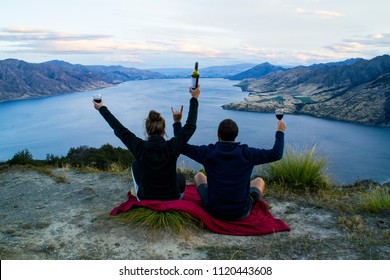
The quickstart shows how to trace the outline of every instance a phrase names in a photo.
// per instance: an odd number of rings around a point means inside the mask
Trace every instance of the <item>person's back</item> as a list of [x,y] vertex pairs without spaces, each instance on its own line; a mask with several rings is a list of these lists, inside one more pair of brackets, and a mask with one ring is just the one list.
[[177,183],[176,162],[180,152],[180,149],[173,138],[167,141],[161,136],[155,135],[148,138],[148,141],[144,141],[138,144],[135,150],[137,162],[133,167],[133,169],[137,169],[137,172],[132,171],[137,180],[137,186],[144,186],[139,189],[137,195],[139,199],[149,199],[168,200],[180,197],[180,191]]
[[147,199],[152,200],[171,200],[180,199],[184,196],[185,182],[184,175],[176,173],[176,161],[185,145],[193,134],[196,128],[198,102],[198,98],[200,94],[200,87],[196,89],[190,89],[190,93],[192,97],[190,100],[190,107],[186,123],[182,129],[169,140],[165,140],[165,121],[161,114],[153,110],[150,111],[148,117],[145,122],[146,132],[149,137],[145,140],[138,137],[128,129],[121,124],[102,102],[98,103],[94,102],[95,107],[113,129],[116,136],[120,138],[133,155],[135,159],[132,168],[132,175],[137,198],[141,200]]
[[284,132],[285,126],[284,122],[279,122],[276,134],[276,140],[273,148],[269,150],[252,148],[234,141],[238,133],[238,127],[234,121],[228,119],[221,122],[219,126],[218,133],[219,141],[215,144],[196,146],[187,144],[182,153],[202,164],[204,167],[207,177],[201,173],[196,174],[195,181],[206,210],[215,217],[224,220],[239,220],[246,217],[249,213],[253,204],[261,197],[261,194],[264,190],[264,181],[260,178],[251,181],[250,179],[254,165],[271,162],[281,159],[283,154],[284,140]]

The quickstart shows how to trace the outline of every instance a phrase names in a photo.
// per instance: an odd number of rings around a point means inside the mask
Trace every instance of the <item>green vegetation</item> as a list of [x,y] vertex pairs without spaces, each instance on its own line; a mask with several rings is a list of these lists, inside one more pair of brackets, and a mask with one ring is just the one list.
[[283,101],[284,99],[284,97],[279,95],[278,96],[271,98],[271,100],[278,101]]
[[15,154],[11,160],[9,160],[9,164],[14,165],[24,165],[33,164],[33,158],[32,154],[27,150],[29,149],[25,149],[21,151],[20,151]]
[[281,160],[270,164],[265,168],[270,181],[279,183],[283,187],[287,188],[293,191],[305,191],[316,192],[320,189],[327,188],[331,185],[329,179],[325,173],[327,162],[325,159],[320,157],[315,154],[315,147],[305,152],[296,152],[289,148]]
[[361,208],[366,211],[371,212],[377,213],[384,210],[390,210],[390,191],[383,188],[379,188],[368,192],[362,195],[362,204]]
[[260,103],[272,101],[283,101],[284,99],[284,97],[279,95],[280,96],[277,96],[269,98],[265,98],[255,101],[256,103]]
[[310,97],[302,96],[294,96],[294,98],[299,100],[304,103],[314,103],[314,102]]
[[34,160],[32,154],[26,149],[16,153],[12,159],[8,161],[8,164],[13,165],[26,165],[38,167],[50,166],[58,168],[61,167],[69,167],[95,171],[122,171],[130,168],[134,160],[132,155],[128,150],[119,147],[115,148],[111,144],[106,144],[98,148],[93,148],[86,146],[81,146],[77,148],[71,148],[68,152],[67,156],[63,157],[56,156],[52,154],[47,154],[46,160]]
[[130,167],[133,162],[133,158],[130,152],[126,149],[119,148],[115,148],[109,144],[105,144],[98,149],[96,148],[90,148],[86,146],[82,146],[78,148],[71,148],[68,153],[66,157],[68,163],[72,166],[81,168],[86,167],[92,167],[104,171],[126,169]]
[[45,160],[35,160],[29,150],[25,149],[16,153],[8,162],[0,167],[2,171],[7,170],[11,166],[16,166],[22,170],[30,169],[53,178],[58,183],[66,183],[69,179],[63,174],[58,174],[53,172],[53,168],[73,168],[83,172],[121,172],[129,169],[134,161],[132,154],[127,149],[115,148],[109,144],[105,144],[98,148],[92,148],[85,146],[81,146],[77,148],[71,148],[66,156],[61,157],[50,154],[47,155]]
[[292,149],[288,149],[282,160],[270,164],[264,167],[262,171],[272,185],[266,191],[277,197],[287,197],[311,204],[318,207],[328,208],[348,213],[355,213],[361,211],[376,213],[383,211],[390,210],[390,195],[389,190],[370,180],[359,181],[351,185],[343,186],[332,185],[330,179],[326,173],[327,161],[326,159],[317,155],[314,147],[302,152],[297,152]]
[[143,207],[135,208],[128,212],[122,213],[114,218],[124,223],[133,223],[140,227],[145,229],[154,231],[156,233],[161,230],[165,230],[168,232],[172,232],[183,236],[187,236],[189,234],[189,230],[202,228],[202,225],[200,221],[189,214],[185,212],[173,210],[167,211],[155,211],[151,209]]

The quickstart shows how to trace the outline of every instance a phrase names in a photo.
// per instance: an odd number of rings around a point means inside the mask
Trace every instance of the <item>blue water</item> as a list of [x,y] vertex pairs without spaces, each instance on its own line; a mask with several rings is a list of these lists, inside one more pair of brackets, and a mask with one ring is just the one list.
[[[65,155],[70,148],[85,145],[99,148],[102,144],[109,143],[115,146],[124,146],[114,135],[111,129],[100,115],[93,107],[91,100],[93,93],[98,92],[102,94],[104,103],[122,123],[140,137],[144,137],[144,120],[151,108],[160,111],[166,119],[168,137],[172,137],[172,126],[171,105],[175,108],[184,105],[183,122],[188,112],[189,96],[188,89],[189,81],[185,79],[134,81],[121,84],[115,87],[80,93],[76,93],[45,98],[6,102],[0,103],[0,160],[8,160],[17,152],[27,148],[37,160],[46,158],[46,154]],[[332,121],[306,116],[285,115],[284,119],[287,125],[286,138],[286,145],[299,150],[315,146],[318,152],[329,160],[328,171],[331,178],[337,183],[350,183],[363,179],[371,179],[381,182],[390,181],[390,128],[364,126],[344,122]],[[238,87],[234,87],[235,82],[222,79],[202,79],[201,92],[197,131],[189,142],[193,144],[204,144],[217,141],[217,125],[224,118],[234,119],[239,125],[239,134],[237,141],[261,148],[271,148],[273,144],[276,119],[273,114],[231,111],[222,109],[221,105],[234,101],[241,101],[247,94],[242,92]],[[194,168],[199,167],[185,157],[180,157],[178,166]]]

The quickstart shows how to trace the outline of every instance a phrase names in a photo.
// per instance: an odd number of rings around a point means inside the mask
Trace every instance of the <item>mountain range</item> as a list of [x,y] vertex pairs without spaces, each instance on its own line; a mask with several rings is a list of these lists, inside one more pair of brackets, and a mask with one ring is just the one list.
[[7,59],[0,62],[0,101],[50,96],[52,95],[91,90],[108,87],[131,80],[163,78],[164,74],[133,68],[127,68],[119,66],[85,66],[56,60],[42,63],[28,63],[24,61],[15,59]]
[[[201,78],[229,78],[248,70],[256,66],[256,64],[244,63],[245,64],[240,64],[221,66],[214,66],[202,68],[199,68]],[[188,78],[191,74],[193,70],[192,68],[160,68],[156,69],[150,69],[150,71],[162,73],[166,78]]]
[[319,117],[353,122],[372,125],[390,126],[390,55],[382,55],[369,60],[361,59],[350,59],[345,61],[334,63],[317,64],[305,67],[301,66],[281,71],[272,72],[265,76],[259,78],[245,79],[237,85],[244,91],[250,92],[247,98],[243,101],[224,105],[224,109],[240,110],[262,112],[272,112],[278,107],[284,108],[286,113],[305,114]]
[[[72,64],[64,61],[56,60],[40,63],[29,63],[21,60],[13,59],[0,60],[0,102],[5,101],[30,98],[42,97],[54,95],[98,89],[113,86],[120,83],[132,80],[179,78],[189,78],[192,72],[192,68],[177,68],[142,70],[134,68],[128,68],[120,66],[86,66],[78,64]],[[202,78],[223,78],[232,76],[252,68],[257,65],[248,63],[235,65],[207,67],[200,69]]]

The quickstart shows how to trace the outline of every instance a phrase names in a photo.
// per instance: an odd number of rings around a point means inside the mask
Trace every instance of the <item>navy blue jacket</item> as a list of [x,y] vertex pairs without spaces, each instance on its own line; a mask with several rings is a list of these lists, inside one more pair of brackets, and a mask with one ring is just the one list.
[[[203,165],[207,175],[208,187],[208,197],[209,205],[205,206],[206,210],[212,215],[218,218],[224,217],[230,219],[237,219],[245,215],[252,205],[249,197],[250,183],[250,179],[254,165],[269,163],[281,159],[283,155],[284,145],[284,132],[277,131],[275,137],[275,142],[273,148],[269,150],[248,147],[248,145],[242,144],[235,142],[228,142],[220,141],[214,144],[198,146],[187,144],[181,153]],[[174,130],[179,131],[179,125],[174,123]]]

